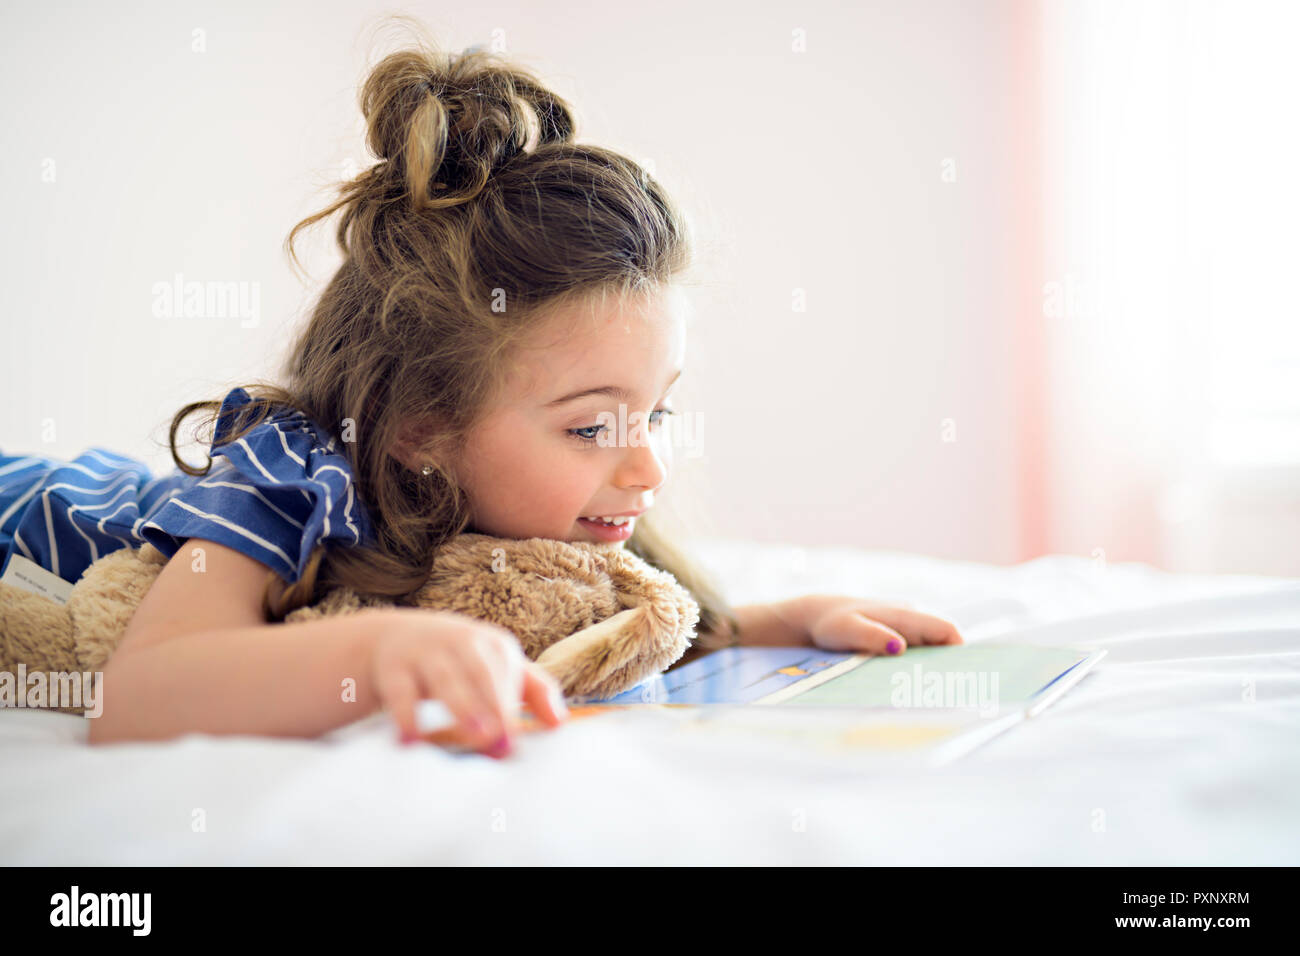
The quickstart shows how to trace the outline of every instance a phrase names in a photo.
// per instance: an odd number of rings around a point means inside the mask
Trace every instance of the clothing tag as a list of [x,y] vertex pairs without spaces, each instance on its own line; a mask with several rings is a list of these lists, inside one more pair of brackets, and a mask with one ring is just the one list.
[[65,605],[70,597],[74,584],[61,578],[41,566],[17,553],[12,553],[9,558],[8,563],[0,582],[36,594],[41,595],[61,605]]

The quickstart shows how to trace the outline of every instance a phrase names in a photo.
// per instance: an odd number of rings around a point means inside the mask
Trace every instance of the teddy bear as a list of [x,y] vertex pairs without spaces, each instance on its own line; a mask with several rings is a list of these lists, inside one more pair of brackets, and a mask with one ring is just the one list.
[[[461,613],[499,625],[516,636],[526,657],[539,663],[558,681],[567,696],[594,700],[612,697],[667,669],[687,651],[699,620],[699,605],[671,574],[654,567],[617,544],[569,542],[541,538],[509,539],[465,532],[449,540],[436,553],[429,579],[413,599],[417,607]],[[65,605],[0,581],[0,673],[37,672],[100,672],[119,642],[135,610],[168,559],[153,545],[116,549],[91,564],[73,586]],[[334,588],[313,604],[296,609],[285,617],[285,623],[385,606],[389,602],[345,588]],[[61,706],[48,708],[81,715],[83,707]]]

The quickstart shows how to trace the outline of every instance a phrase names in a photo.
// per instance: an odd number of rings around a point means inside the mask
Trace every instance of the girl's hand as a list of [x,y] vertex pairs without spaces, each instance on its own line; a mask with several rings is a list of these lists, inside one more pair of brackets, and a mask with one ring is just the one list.
[[805,630],[809,643],[828,650],[874,654],[902,654],[909,645],[929,645],[960,644],[964,642],[954,625],[945,620],[906,608],[836,595],[808,595],[789,603],[797,624]]
[[419,699],[438,699],[457,717],[459,726],[424,736],[435,743],[465,745],[498,758],[509,754],[515,712],[522,699],[535,714],[553,727],[568,717],[559,683],[540,666],[526,658],[516,638],[507,629],[458,613],[410,608],[385,609],[371,618],[378,630],[374,637],[371,671],[372,686],[400,729],[404,743],[417,738],[415,707]]

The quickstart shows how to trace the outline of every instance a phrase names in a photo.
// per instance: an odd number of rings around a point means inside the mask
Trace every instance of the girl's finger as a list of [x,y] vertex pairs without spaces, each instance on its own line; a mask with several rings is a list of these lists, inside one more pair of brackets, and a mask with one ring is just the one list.
[[519,708],[519,699],[522,677],[518,672],[526,658],[511,637],[512,646],[504,641],[496,645],[480,641],[465,644],[458,648],[458,657],[475,680],[475,691],[491,714],[494,727],[499,725],[500,733],[492,739],[497,740],[502,734],[509,735]]
[[816,644],[824,649],[881,655],[895,655],[903,653],[907,646],[907,640],[899,632],[884,624],[867,616],[863,611],[848,610],[829,615],[817,624],[813,637]]
[[557,726],[567,718],[568,712],[563,700],[563,692],[554,678],[540,666],[530,662],[526,667],[524,673],[523,700],[534,714],[542,717],[553,726]]
[[961,644],[963,640],[960,634],[952,623],[941,618],[908,609],[882,605],[865,605],[859,610],[870,618],[894,629],[905,636],[911,645],[928,645]]
[[456,718],[458,728],[447,736],[458,742],[467,742],[476,748],[487,746],[500,736],[500,731],[492,726],[491,711],[481,700],[481,695],[474,687],[475,677],[467,672],[455,658],[445,658],[438,660],[421,660],[418,666],[424,681],[427,696],[441,701]]
[[397,727],[402,742],[408,742],[416,738],[418,733],[416,721],[415,706],[420,693],[415,676],[406,669],[397,668],[385,671],[377,677],[376,691]]

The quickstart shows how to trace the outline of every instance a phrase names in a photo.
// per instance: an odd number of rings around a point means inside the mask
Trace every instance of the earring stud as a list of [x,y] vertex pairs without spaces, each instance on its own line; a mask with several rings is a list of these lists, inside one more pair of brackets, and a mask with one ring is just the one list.
[[421,473],[426,476],[432,474],[435,468],[430,464],[426,464],[421,468]]

